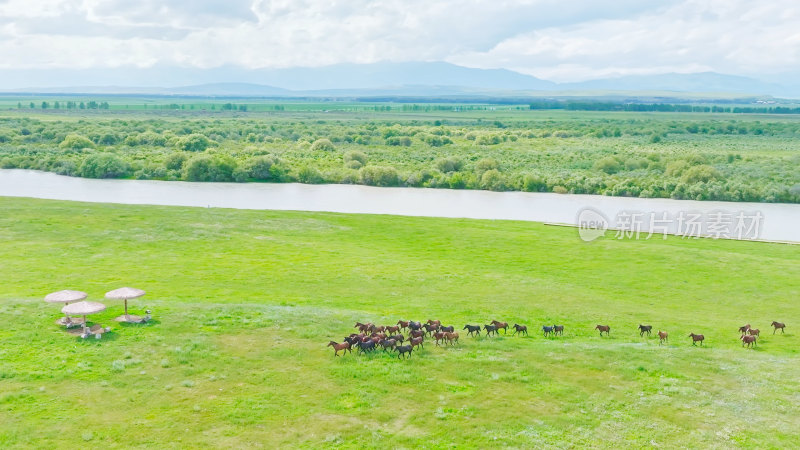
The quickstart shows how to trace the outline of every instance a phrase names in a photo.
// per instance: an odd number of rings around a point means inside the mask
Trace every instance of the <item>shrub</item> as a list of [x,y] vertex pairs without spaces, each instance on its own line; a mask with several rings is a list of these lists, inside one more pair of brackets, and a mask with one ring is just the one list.
[[547,188],[547,184],[545,180],[538,176],[530,174],[525,174],[523,177],[522,184],[523,190],[530,192],[545,192]]
[[684,160],[676,160],[678,161],[673,161],[667,164],[665,171],[665,175],[670,176],[676,177],[681,175],[690,166],[688,162]]
[[440,158],[435,161],[435,166],[439,171],[443,173],[458,172],[463,168],[464,164],[463,160],[455,157],[449,157],[447,158]]
[[394,136],[386,139],[386,144],[392,146],[411,146],[412,142],[411,138],[407,136]]
[[246,171],[249,177],[259,180],[267,180],[274,179],[276,174],[274,167],[277,163],[277,159],[270,155],[260,155],[249,160],[246,164]]
[[172,153],[167,156],[164,161],[164,167],[169,170],[181,170],[188,157],[186,154],[181,152],[182,153]]
[[118,156],[108,153],[97,153],[89,156],[82,162],[79,173],[82,177],[93,178],[119,178],[128,175],[130,169],[128,164]]
[[594,170],[602,171],[607,174],[613,174],[618,172],[622,169],[620,163],[617,158],[611,156],[607,156],[595,162],[593,166]]
[[568,191],[565,187],[560,185],[557,185],[553,187],[552,191],[555,193],[561,194],[565,194],[569,192]]
[[492,158],[484,158],[477,161],[475,166],[475,170],[476,174],[480,177],[488,170],[499,170],[499,165],[498,161]]
[[335,150],[334,144],[328,139],[318,139],[312,143],[311,147],[310,147],[312,151],[331,151]]
[[68,134],[64,139],[59,145],[60,148],[65,149],[73,149],[94,148],[94,143],[86,137],[76,134]]
[[309,184],[317,184],[322,183],[324,179],[321,173],[315,167],[305,166],[300,168],[298,172],[297,178],[299,182]]
[[395,168],[383,166],[367,166],[360,169],[359,173],[362,184],[373,186],[396,186],[399,181],[398,174]]
[[204,135],[194,133],[177,139],[176,144],[177,148],[184,151],[200,152],[205,150],[211,145],[211,141]]
[[503,142],[503,138],[499,135],[495,134],[481,134],[476,139],[476,144],[481,145],[495,145],[499,144]]
[[646,169],[649,164],[648,160],[643,158],[630,158],[625,161],[625,166],[626,170],[631,170]]
[[691,184],[699,182],[707,182],[713,180],[721,179],[721,175],[714,167],[707,165],[698,165],[690,168],[684,173],[681,179],[684,183]]
[[193,157],[184,164],[183,171],[184,178],[189,181],[233,181],[233,173],[237,165],[235,160],[229,156],[219,155],[204,155],[206,154]]
[[343,161],[347,164],[349,162],[355,161],[359,163],[363,166],[367,164],[367,158],[366,154],[360,151],[351,150],[344,153],[343,157]]
[[481,188],[494,191],[503,191],[508,189],[508,186],[502,174],[496,169],[490,169],[483,173],[481,177]]

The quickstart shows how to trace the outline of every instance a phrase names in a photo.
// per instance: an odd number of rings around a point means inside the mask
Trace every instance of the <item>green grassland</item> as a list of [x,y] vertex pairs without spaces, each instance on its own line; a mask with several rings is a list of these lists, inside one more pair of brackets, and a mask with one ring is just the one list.
[[[81,446],[195,448],[303,446],[319,447],[593,447],[788,448],[800,440],[800,338],[794,328],[800,326],[800,251],[792,245],[698,239],[580,241],[575,230],[533,223],[334,214],[111,205],[0,198],[0,427],[0,448]],[[456,348],[436,348],[432,343],[406,361],[381,354],[335,358],[327,343],[350,333],[356,320],[382,323],[430,318],[458,326],[497,319],[530,326],[530,337],[463,338]],[[85,290],[98,302],[105,291],[124,285],[146,289],[147,296],[129,302],[133,312],[151,308],[156,320],[145,326],[112,323],[123,307],[116,301],[94,319],[115,329],[101,340],[79,340],[57,328],[58,307],[41,301],[46,293],[65,288]],[[747,321],[765,333],[755,350],[741,348],[736,329]],[[635,327],[642,322],[670,332],[670,345],[660,347],[656,338],[640,338]],[[564,337],[545,338],[536,330],[553,322],[566,325]],[[707,335],[705,348],[690,345],[689,331]],[[787,322],[787,334],[771,335],[771,320]],[[612,325],[610,337],[599,337],[592,327],[600,322]]]
[[518,105],[418,105],[290,102],[252,105],[246,111],[195,109],[125,111],[116,107],[108,110],[8,110],[0,113],[0,167],[44,170],[72,176],[202,181],[335,183],[461,189],[510,190],[729,201],[800,202],[800,119],[799,115],[611,112],[530,110]]

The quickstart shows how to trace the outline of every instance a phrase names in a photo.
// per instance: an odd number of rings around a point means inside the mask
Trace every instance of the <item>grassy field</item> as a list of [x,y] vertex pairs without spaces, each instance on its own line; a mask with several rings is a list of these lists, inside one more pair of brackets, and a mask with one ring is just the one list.
[[[309,213],[108,205],[0,198],[0,370],[0,447],[271,447],[279,446],[332,447],[595,447],[788,448],[800,441],[800,339],[794,327],[800,326],[800,248],[788,245],[712,240],[580,241],[575,230],[532,223]],[[440,318],[445,324],[486,323],[492,319],[528,324],[530,337],[462,338],[457,348],[437,348],[431,344],[405,362],[383,354],[334,358],[327,341],[343,339],[356,320],[389,323],[407,319]],[[67,335],[52,322],[60,316],[58,307],[41,301],[46,293],[65,288],[85,290],[98,302],[106,291],[125,285],[146,289],[147,296],[130,302],[132,312],[152,308],[156,320],[145,326],[120,326],[111,320],[122,312],[122,302],[106,301],[109,309],[95,318],[115,329],[101,340],[83,340]],[[747,321],[765,333],[755,351],[741,348],[736,329]],[[642,322],[670,332],[670,346],[659,346],[656,338],[640,338],[635,327]],[[564,337],[545,339],[536,329],[552,322],[566,325]],[[688,332],[705,333],[706,348],[691,347]],[[771,320],[787,322],[787,334],[772,336]],[[591,329],[600,322],[611,325],[611,336],[601,338]]]

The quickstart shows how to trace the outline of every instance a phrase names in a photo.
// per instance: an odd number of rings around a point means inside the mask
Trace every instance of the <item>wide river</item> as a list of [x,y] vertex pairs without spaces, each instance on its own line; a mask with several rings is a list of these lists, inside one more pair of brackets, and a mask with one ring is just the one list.
[[249,209],[315,211],[438,217],[515,220],[574,225],[580,221],[586,225],[603,222],[610,228],[627,231],[624,237],[648,238],[647,230],[653,229],[657,236],[662,233],[794,242],[800,242],[800,205],[785,204],[714,202],[563,194],[408,188],[381,188],[356,185],[320,185],[253,183],[203,183],[167,181],[121,180],[103,180],[76,178],[29,170],[0,169],[0,196],[21,197],[91,202]]

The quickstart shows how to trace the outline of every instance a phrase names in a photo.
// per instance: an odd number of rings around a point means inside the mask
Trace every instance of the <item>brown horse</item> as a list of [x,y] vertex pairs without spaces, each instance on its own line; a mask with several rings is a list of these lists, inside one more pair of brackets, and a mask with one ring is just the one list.
[[409,321],[406,321],[398,320],[397,325],[403,330],[407,329],[409,326]]
[[751,328],[750,324],[747,324],[739,328],[738,331],[742,334],[746,334],[749,329]]
[[401,334],[396,334],[388,337],[388,338],[396,341],[402,344],[405,340],[404,336]]
[[435,324],[425,324],[423,326],[428,334],[431,334],[439,329],[439,325]]
[[514,324],[513,327],[515,330],[513,334],[512,332],[512,336],[518,333],[523,334],[527,336],[528,335],[527,326],[524,325]]
[[659,329],[658,333],[659,341],[659,345],[662,345],[666,340],[668,343],[668,333],[665,331],[660,331]]
[[371,325],[369,329],[370,332],[373,333],[380,333],[384,332],[386,328],[385,326],[381,326]]
[[652,325],[643,325],[639,324],[638,328],[640,332],[640,337],[641,337],[646,333],[647,333],[649,337],[651,335]]
[[504,334],[506,334],[508,326],[508,322],[500,322],[496,320],[492,320],[491,323],[495,326],[497,330],[502,329],[504,330]]
[[383,348],[385,352],[389,349],[394,349],[396,346],[396,341],[393,339],[385,339],[380,342],[380,344]]
[[606,325],[596,325],[595,329],[600,331],[600,336],[604,335],[603,334],[604,331],[608,337],[610,330],[610,326]]
[[773,334],[775,334],[778,329],[781,329],[783,335],[785,333],[784,328],[785,330],[785,324],[780,322],[773,321],[771,324],[774,328]]
[[367,323],[355,322],[357,323],[353,327],[358,328],[359,332],[364,333],[368,331],[372,325],[371,323]]
[[437,332],[433,334],[433,338],[435,339],[435,345],[438,346],[440,345],[440,341],[444,340],[445,336],[445,333],[443,332]]
[[328,345],[326,346],[331,346],[334,348],[335,352],[335,356],[338,356],[338,351],[342,350],[345,352],[352,352],[351,348],[351,344],[349,342],[337,343],[334,341],[330,341]]
[[704,335],[700,334],[690,333],[689,337],[693,338],[692,339],[693,346],[695,346],[697,342],[700,342],[700,345],[703,346],[704,339]]
[[441,325],[441,321],[439,320],[432,320],[430,319],[425,322],[430,325],[434,325],[438,327],[439,326]]
[[743,348],[746,344],[748,346],[747,347],[751,348],[756,345],[756,336],[752,335],[742,335],[739,340],[742,340],[742,344]]
[[453,345],[457,344],[458,343],[459,335],[457,332],[445,332],[444,334],[444,338],[446,339],[448,344]]
[[399,332],[400,330],[400,326],[386,326],[386,332],[389,334],[395,334]]
[[410,344],[413,348],[414,347],[420,346],[424,348],[424,343],[423,345],[424,340],[424,336],[419,336],[421,337],[413,338],[410,340]]
[[751,328],[748,330],[748,334],[752,336],[760,336],[760,331],[759,329],[755,329]]
[[562,335],[563,337],[564,326],[562,325],[553,325],[553,333],[556,335]]
[[424,336],[425,334],[425,332],[421,330],[412,330],[409,334],[411,338],[415,338]]

